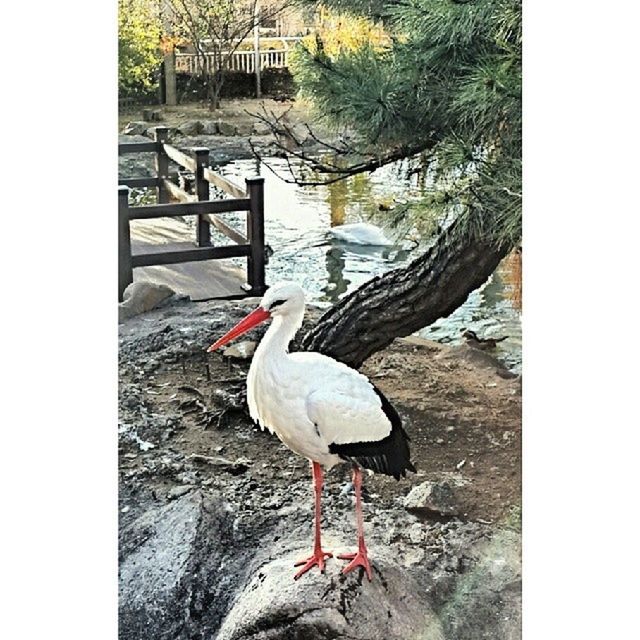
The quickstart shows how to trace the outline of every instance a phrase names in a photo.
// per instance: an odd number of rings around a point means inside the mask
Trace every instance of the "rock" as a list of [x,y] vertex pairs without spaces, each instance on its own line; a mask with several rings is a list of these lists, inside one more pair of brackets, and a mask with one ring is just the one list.
[[190,492],[194,487],[193,485],[184,485],[172,487],[168,493],[169,500],[178,498]]
[[227,136],[236,136],[236,127],[233,123],[222,121],[218,121],[217,125],[220,135]]
[[332,559],[328,561],[325,575],[313,570],[298,581],[292,580],[292,568],[295,561],[308,550],[302,548],[295,552],[290,552],[261,566],[248,580],[216,636],[216,640],[276,640],[285,638],[311,640],[330,638],[356,640],[406,640],[410,638],[427,638],[431,640],[444,640],[439,620],[426,601],[420,588],[405,571],[398,568],[396,559],[376,553],[374,576],[372,583],[355,572],[344,577],[340,573],[342,564]]
[[349,481],[350,482],[347,482],[343,485],[342,486],[340,490],[340,495],[348,495],[354,492],[354,487],[353,483]]
[[135,517],[128,513],[120,535],[119,621],[121,638],[158,639],[204,637],[219,640],[275,640],[283,638],[348,638],[352,640],[402,640],[421,637],[431,640],[444,640],[440,622],[430,606],[424,591],[405,569],[400,569],[394,553],[375,547],[373,582],[363,579],[359,570],[347,576],[340,575],[343,563],[331,558],[324,575],[312,570],[299,581],[292,580],[294,562],[308,551],[308,542],[297,539],[290,529],[285,546],[276,550],[269,541],[269,531],[257,521],[251,537],[243,539],[255,517],[249,512],[240,530],[235,526],[235,512],[217,496],[195,490],[164,505],[150,502],[147,510]]
[[223,407],[228,410],[242,410],[246,402],[246,392],[244,388],[236,391],[231,391],[221,388],[214,389],[211,395],[212,401],[218,406]]
[[152,504],[143,514],[129,521],[122,529],[119,541],[120,563],[119,596],[120,638],[155,639],[202,637],[212,637],[214,629],[218,627],[231,595],[229,591],[229,575],[241,568],[226,555],[233,553],[234,542],[233,519],[228,506],[216,496],[208,497],[196,490],[165,505]]
[[256,348],[257,344],[255,341],[241,341],[230,346],[224,349],[223,353],[225,356],[244,360],[248,360],[252,358]]
[[470,554],[474,560],[473,567],[457,581],[445,604],[439,612],[446,638],[461,640],[476,640],[482,638],[493,638],[503,640],[521,640],[521,539],[519,534],[510,530],[498,529],[488,542],[483,542],[471,549]]
[[297,124],[292,127],[292,133],[295,138],[300,145],[304,144],[310,136],[308,130],[306,126],[302,124]]
[[203,125],[201,121],[195,120],[187,121],[183,123],[178,126],[177,130],[180,134],[188,136],[194,135],[198,135],[202,130]]
[[129,122],[125,127],[122,132],[125,135],[144,135],[149,126],[148,122],[141,122]]
[[[465,344],[454,347],[449,351],[444,353],[439,357],[445,360],[450,359],[459,359],[475,365],[489,369],[493,369],[497,374],[498,370],[508,371],[504,365],[499,359],[485,351],[471,347]],[[500,377],[509,377],[509,372],[505,375]]]
[[501,368],[497,368],[496,370],[496,374],[500,377],[504,379],[514,379],[518,377],[518,374],[508,369]]
[[123,296],[123,300],[119,305],[119,322],[153,309],[169,298],[174,295],[174,291],[166,285],[156,284],[148,282],[132,282],[125,290]]
[[201,133],[208,135],[217,135],[219,132],[218,125],[218,121],[206,121],[202,123],[202,128]]
[[453,482],[442,480],[444,481],[434,482],[428,481],[413,487],[404,500],[404,505],[406,510],[417,515],[428,516],[434,513],[447,516],[460,514],[461,509],[455,492],[456,486]]
[[253,131],[253,127],[252,123],[248,122],[239,122],[236,126],[236,135],[241,136],[250,136]]
[[256,135],[267,135],[271,133],[271,129],[266,123],[259,121],[253,123],[252,129],[252,133]]
[[412,548],[407,551],[403,553],[402,564],[405,567],[411,567],[420,563],[424,560],[425,554],[425,550],[418,548],[416,549]]
[[162,122],[162,112],[158,110],[144,109],[143,112],[143,119],[147,122]]
[[246,472],[251,461],[250,461],[245,458],[239,458],[234,461],[229,460],[220,456],[216,456],[216,457],[197,454],[192,454],[188,459],[197,464],[198,464],[211,466],[228,472],[234,475],[239,475]]

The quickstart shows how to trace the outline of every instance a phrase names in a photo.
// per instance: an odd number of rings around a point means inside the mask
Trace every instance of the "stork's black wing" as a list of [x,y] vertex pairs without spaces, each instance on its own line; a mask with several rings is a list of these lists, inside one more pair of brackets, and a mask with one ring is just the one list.
[[372,385],[382,404],[382,409],[391,424],[391,431],[385,438],[376,441],[354,442],[337,444],[332,442],[329,446],[329,451],[345,459],[356,463],[375,472],[391,475],[398,480],[406,475],[407,470],[415,472],[415,467],[410,459],[409,437],[403,427],[401,419],[395,408],[378,388]]

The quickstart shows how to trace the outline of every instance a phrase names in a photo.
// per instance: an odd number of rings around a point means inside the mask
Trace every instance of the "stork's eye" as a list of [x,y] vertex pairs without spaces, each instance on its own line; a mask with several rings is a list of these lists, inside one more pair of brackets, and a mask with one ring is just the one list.
[[270,305],[270,309],[272,310],[279,305],[283,304],[287,301],[283,299],[278,299],[280,300],[276,300]]

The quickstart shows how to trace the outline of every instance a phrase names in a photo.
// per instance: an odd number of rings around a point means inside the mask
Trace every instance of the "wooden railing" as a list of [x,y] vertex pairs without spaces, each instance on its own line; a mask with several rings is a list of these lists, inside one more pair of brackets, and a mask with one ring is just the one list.
[[[118,194],[119,208],[119,300],[122,300],[124,290],[133,280],[133,269],[137,267],[173,264],[184,262],[239,257],[247,257],[247,280],[246,293],[232,297],[259,296],[265,292],[264,197],[264,178],[258,177],[246,179],[246,191],[209,168],[209,150],[202,148],[193,149],[192,156],[168,144],[168,128],[155,127],[153,142],[119,144],[118,155],[144,152],[155,153],[156,177],[120,177]],[[138,254],[131,254],[130,220],[187,215],[198,216],[194,249]],[[129,206],[129,188],[156,187],[157,205]],[[168,172],[170,160],[194,174],[194,194],[190,194],[171,180],[176,177]],[[231,227],[216,214],[234,211],[247,211],[246,235]],[[211,245],[210,224],[232,240],[236,245],[215,247]],[[210,183],[230,195],[231,199],[209,200],[209,188]],[[169,203],[169,199],[178,200],[178,203]]]
[[[255,51],[235,51],[229,56],[228,51],[217,55],[210,53],[200,56],[194,53],[176,53],[176,72],[181,73],[195,74],[200,72],[203,66],[208,74],[216,71],[219,64],[218,60],[227,61],[226,69],[232,71],[239,71],[249,73],[255,73]],[[260,52],[260,70],[271,68],[288,68],[288,58],[289,50],[285,49],[267,50]]]

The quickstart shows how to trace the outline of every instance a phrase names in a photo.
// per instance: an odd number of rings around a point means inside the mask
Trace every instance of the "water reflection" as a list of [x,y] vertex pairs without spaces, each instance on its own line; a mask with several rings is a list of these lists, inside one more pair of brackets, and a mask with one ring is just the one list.
[[[422,231],[417,227],[411,237],[390,226],[393,205],[419,197],[424,187],[424,175],[408,172],[406,162],[386,167],[369,174],[362,174],[323,187],[301,187],[283,182],[255,160],[237,160],[216,169],[242,185],[244,178],[261,173],[265,179],[265,230],[267,241],[274,251],[267,268],[267,279],[271,282],[283,279],[295,280],[305,288],[309,299],[320,305],[334,304],[340,297],[377,275],[407,263],[418,255]],[[474,329],[481,337],[509,335],[508,339],[500,344],[497,353],[515,369],[519,368],[521,342],[518,257],[506,260],[483,288],[472,293],[466,302],[450,316],[419,332],[423,337],[444,342],[460,343],[462,328]],[[382,227],[385,233],[395,244],[389,247],[375,247],[340,242],[329,234],[330,227],[357,222],[370,222]],[[225,220],[242,229],[245,217],[241,214],[225,214]],[[286,160],[268,159],[271,165],[286,172]]]
[[330,247],[327,251],[325,259],[326,269],[328,275],[327,282],[323,289],[325,299],[333,303],[337,302],[341,295],[348,291],[348,285],[352,282],[343,276],[346,264],[344,248],[338,247]]
[[339,226],[345,224],[347,199],[349,190],[349,186],[346,181],[338,181],[327,186],[327,201],[330,212],[330,223],[331,227]]

